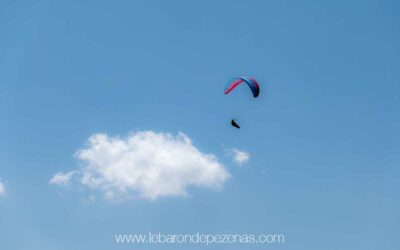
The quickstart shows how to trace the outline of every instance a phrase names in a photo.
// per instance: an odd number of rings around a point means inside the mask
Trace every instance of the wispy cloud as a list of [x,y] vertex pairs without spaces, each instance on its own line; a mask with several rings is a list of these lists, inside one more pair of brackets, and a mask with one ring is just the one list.
[[67,173],[59,172],[57,173],[50,179],[49,184],[65,186],[69,185],[70,181],[71,181],[71,177],[75,174],[75,171],[71,171]]
[[130,134],[127,138],[111,137],[105,134],[94,134],[89,138],[87,146],[77,151],[75,157],[80,161],[81,169],[66,174],[58,173],[49,181],[54,184],[69,183],[71,176],[76,174],[80,184],[93,190],[101,191],[105,197],[111,200],[122,200],[133,197],[139,197],[152,200],[166,196],[188,196],[187,188],[191,186],[206,187],[214,189],[219,189],[230,176],[225,168],[214,155],[203,153],[193,145],[189,137],[181,132],[176,136],[169,133],[158,133],[151,131],[141,131]]
[[228,148],[224,150],[228,156],[232,157],[232,159],[237,165],[241,166],[249,162],[250,158],[250,154],[248,152],[242,151],[238,149],[234,148]]
[[0,196],[4,196],[6,193],[5,185],[0,181]]

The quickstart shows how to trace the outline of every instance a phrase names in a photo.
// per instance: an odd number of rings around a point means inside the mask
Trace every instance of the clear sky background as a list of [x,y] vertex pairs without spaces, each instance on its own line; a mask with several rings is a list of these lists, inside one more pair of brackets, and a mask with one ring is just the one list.
[[[117,245],[114,241],[114,233],[168,232],[173,233],[284,233],[285,245],[266,246],[270,249],[313,250],[351,250],[400,249],[400,211],[400,114],[400,3],[395,1],[14,1],[5,0],[0,3],[0,176],[6,192],[0,198],[0,249],[14,250],[29,249],[53,250],[82,249],[156,249],[156,245]],[[124,137],[133,131],[144,130],[186,134],[201,152],[215,155],[231,176],[219,191],[205,188],[189,188],[190,197],[164,197],[156,200],[136,199],[116,203],[108,201],[98,194],[92,199],[93,192],[78,185],[65,188],[49,185],[50,178],[56,173],[77,169],[80,163],[73,156],[95,132]],[[259,99],[253,99],[245,85],[227,97],[222,92],[229,78],[240,75],[253,76],[262,84]],[[251,157],[248,163],[238,168],[225,153],[226,146],[249,152]],[[267,249],[262,245],[213,245],[207,249]],[[204,248],[196,245],[162,245],[169,249]],[[228,123],[234,116],[242,126],[241,130],[232,129]]]

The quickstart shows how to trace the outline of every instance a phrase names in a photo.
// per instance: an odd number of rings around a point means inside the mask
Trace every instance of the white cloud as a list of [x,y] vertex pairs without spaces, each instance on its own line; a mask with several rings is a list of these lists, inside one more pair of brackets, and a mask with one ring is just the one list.
[[248,163],[250,159],[250,155],[248,152],[242,151],[238,149],[234,148],[230,148],[225,150],[228,155],[232,157],[233,160],[237,165],[241,166],[244,164]]
[[67,173],[58,172],[50,179],[49,184],[65,186],[69,185],[70,181],[71,181],[71,177],[75,174],[75,171],[71,171]]
[[188,194],[187,188],[191,186],[206,187],[216,189],[220,188],[229,177],[229,173],[214,155],[200,152],[192,143],[189,137],[182,133],[175,136],[168,133],[158,133],[151,131],[142,131],[130,134],[127,138],[111,137],[105,134],[95,134],[90,137],[86,147],[77,151],[74,156],[80,161],[82,167],[79,171],[79,181],[82,185],[102,192],[106,198],[113,200],[121,200],[133,197],[139,197],[152,200],[165,196],[184,196]]
[[4,196],[6,193],[5,187],[3,183],[1,181],[0,184],[0,196]]

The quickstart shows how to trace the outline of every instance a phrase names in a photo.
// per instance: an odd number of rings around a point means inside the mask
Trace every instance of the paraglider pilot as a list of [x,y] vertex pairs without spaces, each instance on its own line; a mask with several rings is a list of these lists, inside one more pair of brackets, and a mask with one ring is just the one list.
[[231,123],[232,126],[237,128],[240,129],[240,127],[235,121],[235,119],[233,119],[232,118]]

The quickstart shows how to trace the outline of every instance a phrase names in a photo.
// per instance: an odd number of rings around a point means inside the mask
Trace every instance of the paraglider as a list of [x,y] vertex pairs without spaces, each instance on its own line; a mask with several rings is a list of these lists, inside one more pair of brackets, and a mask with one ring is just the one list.
[[[229,81],[224,91],[224,94],[228,94],[232,91],[238,86],[243,83],[246,83],[249,87],[251,91],[254,98],[256,98],[259,96],[260,90],[260,86],[258,82],[253,78],[249,77],[236,77]],[[231,125],[236,128],[240,130],[240,126],[236,123],[235,119],[232,119],[231,121]]]
[[250,88],[252,92],[254,98],[258,97],[258,96],[260,92],[260,88],[258,82],[253,78],[241,77],[237,77],[233,79],[232,79],[227,86],[224,92],[224,94],[228,94],[239,85],[243,83],[246,83]]
[[233,119],[232,118],[231,123],[232,126],[237,128],[240,129],[240,127],[235,121],[235,119]]

